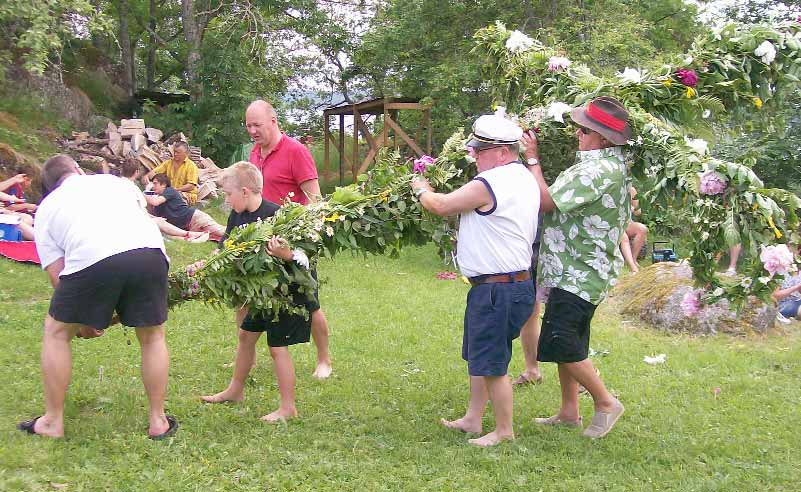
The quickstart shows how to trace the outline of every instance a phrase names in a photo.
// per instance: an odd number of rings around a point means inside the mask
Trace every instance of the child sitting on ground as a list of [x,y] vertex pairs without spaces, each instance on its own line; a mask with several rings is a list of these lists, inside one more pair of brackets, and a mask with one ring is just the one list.
[[189,231],[207,232],[218,238],[225,233],[225,229],[206,213],[193,207],[188,206],[179,192],[171,187],[170,178],[166,174],[160,173],[153,176],[153,190],[157,195],[145,195],[148,204],[154,207],[155,215],[165,218],[169,223],[179,228]]
[[[239,310],[236,317],[239,338],[233,376],[227,388],[220,393],[200,398],[207,403],[220,403],[228,401],[242,401],[244,397],[244,385],[255,359],[255,349],[257,341],[265,331],[273,362],[280,395],[280,407],[275,411],[260,418],[266,422],[275,422],[297,417],[295,402],[295,372],[288,346],[310,341],[311,322],[302,315],[281,313],[277,321],[254,314],[249,315],[247,306]],[[254,165],[247,162],[238,162],[224,171],[222,188],[225,194],[225,199],[232,209],[223,238],[220,242],[221,248],[225,238],[236,227],[270,217],[280,208],[277,204],[264,200],[261,195],[263,179],[261,173]],[[269,241],[267,250],[270,255],[308,267],[308,259],[301,250],[291,251],[282,239],[274,237]],[[319,308],[314,301],[306,301],[302,295],[296,294],[296,302],[305,304],[309,312]]]
[[17,212],[33,214],[37,209],[37,205],[32,203],[28,203],[27,198],[24,191],[29,188],[31,184],[31,179],[27,173],[27,169],[21,167],[16,169],[16,175],[4,181],[0,182],[0,192],[4,193],[2,199],[6,209],[12,212]]
[[[195,243],[206,242],[209,238],[209,232],[196,232],[184,230],[171,224],[164,218],[150,215],[151,219],[157,224],[161,233],[168,236]],[[138,160],[134,159],[126,159],[121,166],[120,177],[129,180],[135,186],[141,174],[141,166]],[[142,194],[140,204],[147,214],[147,206],[146,195]]]

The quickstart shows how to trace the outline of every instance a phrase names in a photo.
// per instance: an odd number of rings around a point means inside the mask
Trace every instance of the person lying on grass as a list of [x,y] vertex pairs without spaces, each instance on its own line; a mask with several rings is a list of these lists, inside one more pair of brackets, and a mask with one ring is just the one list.
[[[200,397],[206,403],[222,403],[228,401],[242,401],[244,397],[244,388],[247,377],[255,361],[255,346],[262,333],[266,333],[279,389],[280,404],[278,409],[260,418],[266,422],[276,422],[294,418],[298,414],[295,403],[295,372],[288,346],[310,342],[311,321],[302,315],[281,313],[277,320],[249,313],[247,306],[237,311],[238,342],[233,375],[227,388],[217,394]],[[225,194],[225,201],[232,209],[220,247],[234,228],[270,217],[279,209],[278,205],[262,198],[262,176],[258,168],[247,162],[239,162],[224,170],[222,188]],[[283,239],[274,236],[268,243],[268,254],[288,261],[295,261],[304,268],[309,268],[308,257],[300,250],[291,251]],[[309,312],[319,308],[315,301],[309,300],[302,294],[296,291],[295,298],[297,304],[305,304]]]
[[163,240],[156,226],[136,202],[138,191],[132,184],[108,174],[86,176],[74,160],[60,153],[44,163],[41,181],[46,194],[37,213],[36,246],[43,269],[47,272],[54,290],[44,325],[41,359],[46,414],[18,424],[18,429],[27,433],[59,438],[64,436],[64,403],[71,378],[72,362],[71,340],[76,336],[86,338],[101,336],[110,324],[115,310],[124,326],[134,327],[141,350],[141,373],[149,404],[149,438],[162,439],[173,435],[179,426],[176,418],[165,414],[164,407],[168,380],[169,358],[163,325],[167,318],[167,286],[168,263]]
[[[180,228],[170,223],[164,218],[151,215],[151,219],[155,222],[162,234],[172,237],[195,243],[204,242],[209,239],[209,232],[189,231]],[[141,174],[141,164],[135,159],[126,159],[121,166],[121,177],[130,181],[135,185]],[[147,206],[146,195],[140,193],[139,202],[143,209],[147,210]]]
[[483,415],[489,399],[495,416],[495,430],[468,443],[486,448],[514,438],[512,386],[507,374],[512,352],[512,341],[519,336],[521,328],[532,314],[535,296],[531,275],[532,247],[536,235],[539,200],[534,177],[518,159],[518,141],[522,134],[520,127],[501,115],[484,115],[476,121],[468,145],[473,151],[479,173],[476,178],[449,194],[435,193],[425,179],[413,180],[412,187],[424,208],[439,216],[460,215],[458,238],[458,264],[464,276],[469,278],[472,286],[468,294],[464,319],[462,356],[467,362],[470,385],[470,396],[467,411],[462,418],[452,421],[443,419],[441,423],[448,428],[476,434],[481,434]]
[[195,232],[207,232],[216,237],[220,237],[225,233],[225,229],[206,213],[193,207],[189,207],[180,193],[171,186],[170,178],[165,174],[160,173],[153,176],[153,190],[157,195],[145,195],[148,205],[154,207],[155,215],[163,218],[172,225],[185,230]]

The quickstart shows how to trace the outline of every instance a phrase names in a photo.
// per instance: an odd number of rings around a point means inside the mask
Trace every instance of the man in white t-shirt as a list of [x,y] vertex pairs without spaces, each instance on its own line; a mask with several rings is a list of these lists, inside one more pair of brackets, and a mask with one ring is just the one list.
[[449,194],[436,193],[424,179],[414,180],[412,185],[423,206],[432,213],[442,216],[460,214],[457,258],[460,269],[473,285],[468,294],[464,320],[462,358],[467,361],[470,380],[470,400],[465,416],[455,421],[441,420],[445,427],[480,435],[487,401],[491,402],[496,423],[495,431],[468,441],[477,446],[492,446],[514,438],[512,422],[513,394],[507,373],[512,351],[512,341],[519,336],[521,327],[532,313],[534,301],[534,287],[529,270],[532,257],[532,245],[536,234],[539,199],[534,178],[525,165],[518,160],[518,141],[523,133],[520,127],[501,115],[484,115],[476,121],[468,145],[473,151],[479,173],[472,181]]
[[56,155],[43,164],[42,181],[46,194],[37,212],[36,245],[43,269],[47,271],[54,289],[44,327],[41,362],[44,386],[45,414],[17,425],[21,431],[57,438],[64,436],[63,415],[64,402],[71,376],[71,341],[74,336],[89,338],[100,336],[110,324],[115,311],[123,325],[134,327],[142,352],[141,372],[149,403],[149,436],[156,440],[174,435],[178,422],[164,412],[169,362],[163,325],[167,318],[167,283],[168,261],[159,229],[137,202],[140,193],[132,183],[110,175],[85,176],[73,158],[65,155]]

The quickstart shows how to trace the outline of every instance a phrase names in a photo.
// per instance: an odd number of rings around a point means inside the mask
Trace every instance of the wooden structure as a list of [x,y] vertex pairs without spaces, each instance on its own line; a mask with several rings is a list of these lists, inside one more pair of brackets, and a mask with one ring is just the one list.
[[[377,153],[382,147],[397,147],[404,144],[418,156],[431,153],[432,131],[430,110],[432,106],[421,104],[418,100],[405,98],[380,98],[353,104],[342,104],[324,109],[324,169],[329,169],[331,144],[339,151],[339,173],[340,183],[343,183],[343,162],[349,166],[354,178],[365,171],[374,160]],[[416,132],[414,139],[402,129],[398,121],[399,110],[411,110],[422,111],[421,123]],[[350,156],[345,150],[345,116],[353,116],[353,144]],[[372,135],[363,118],[373,116],[383,118],[383,129],[381,135]],[[369,147],[366,156],[359,162],[359,134]],[[329,127],[331,116],[338,116],[338,139],[334,137]],[[423,136],[425,130],[425,147],[417,143]]]

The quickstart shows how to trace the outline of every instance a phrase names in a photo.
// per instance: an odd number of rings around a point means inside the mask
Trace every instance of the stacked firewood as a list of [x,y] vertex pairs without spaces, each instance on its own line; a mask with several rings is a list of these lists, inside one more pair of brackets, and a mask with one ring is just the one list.
[[[88,167],[91,171],[117,174],[120,167],[126,159],[135,159],[141,164],[143,174],[150,171],[166,160],[172,158],[174,144],[180,141],[188,143],[187,137],[182,133],[175,134],[166,139],[162,130],[145,126],[144,119],[122,119],[119,126],[109,121],[105,130],[99,134],[93,136],[86,132],[73,132],[71,138],[61,142],[67,151],[77,156],[83,167]],[[189,157],[199,167],[199,199],[217,196],[217,185],[223,171],[209,158],[203,157],[200,147],[189,146]]]

